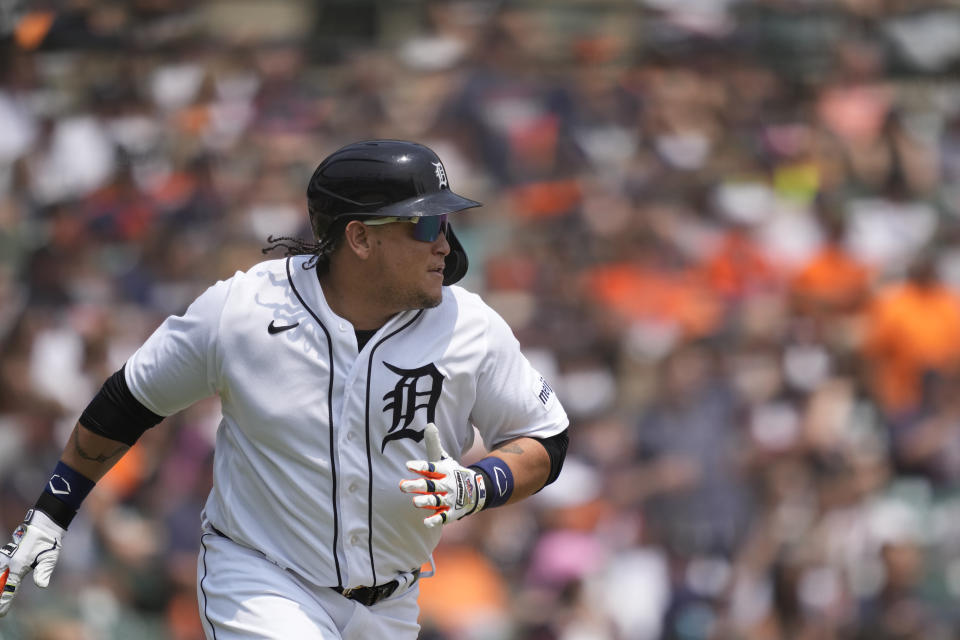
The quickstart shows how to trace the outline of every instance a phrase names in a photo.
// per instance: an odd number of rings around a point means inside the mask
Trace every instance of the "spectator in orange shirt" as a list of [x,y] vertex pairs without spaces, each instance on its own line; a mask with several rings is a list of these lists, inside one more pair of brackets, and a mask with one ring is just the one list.
[[758,246],[746,227],[733,225],[724,235],[717,248],[701,265],[703,275],[711,290],[728,300],[734,301],[744,299],[758,292],[771,290],[776,287],[779,276],[777,266],[772,263]]
[[924,378],[949,371],[960,363],[960,296],[938,279],[932,254],[926,253],[912,266],[905,283],[892,285],[881,291],[867,313],[864,352],[873,392],[884,411],[892,418],[920,408]]
[[790,283],[790,291],[795,307],[800,313],[818,318],[832,317],[858,311],[868,299],[872,273],[869,267],[852,256],[843,245],[845,227],[840,217],[829,217],[825,223],[827,239],[822,248],[800,268]]
[[586,296],[593,299],[606,311],[612,312],[623,322],[654,322],[673,328],[681,335],[688,337],[703,337],[717,329],[722,322],[723,308],[715,292],[707,287],[695,271],[687,269],[670,270],[656,264],[649,264],[640,259],[633,262],[616,262],[592,267],[584,272],[583,287]]

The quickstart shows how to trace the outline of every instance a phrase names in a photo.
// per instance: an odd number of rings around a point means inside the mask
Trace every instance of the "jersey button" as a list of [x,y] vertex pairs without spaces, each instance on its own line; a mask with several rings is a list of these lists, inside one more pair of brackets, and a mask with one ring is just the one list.
[[361,542],[361,537],[355,534],[351,536],[350,540],[351,544],[356,546],[360,544]]
[[359,486],[355,483],[351,483],[348,487],[348,491],[352,493],[356,492]]
[[355,436],[355,435],[352,431],[348,431],[347,435],[346,436],[347,440],[350,441],[354,440]]

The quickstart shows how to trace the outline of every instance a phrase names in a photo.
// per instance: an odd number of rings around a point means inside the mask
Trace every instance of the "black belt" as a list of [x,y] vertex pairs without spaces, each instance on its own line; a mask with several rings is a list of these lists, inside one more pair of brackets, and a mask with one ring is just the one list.
[[[394,580],[379,586],[371,587],[358,587],[346,589],[339,587],[331,587],[336,591],[345,597],[358,602],[366,606],[371,606],[390,596],[400,587],[400,580]],[[229,537],[211,525],[209,526],[215,534],[232,541]],[[421,571],[419,568],[412,571],[412,579],[411,584],[417,580]]]
[[[366,606],[371,606],[390,596],[399,588],[401,584],[399,580],[394,580],[382,585],[370,587],[358,587],[346,589],[339,587],[331,587],[336,591],[345,597],[358,602]],[[411,584],[417,580],[420,573],[420,569],[412,570],[413,578]]]

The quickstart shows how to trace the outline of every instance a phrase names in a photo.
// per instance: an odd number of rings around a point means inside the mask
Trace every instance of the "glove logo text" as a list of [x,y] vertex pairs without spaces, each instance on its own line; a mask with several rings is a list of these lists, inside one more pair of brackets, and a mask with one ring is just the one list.
[[459,509],[463,508],[466,503],[472,498],[472,486],[469,481],[465,481],[464,474],[458,470],[455,474],[455,478],[457,485],[457,490],[455,503],[455,507]]

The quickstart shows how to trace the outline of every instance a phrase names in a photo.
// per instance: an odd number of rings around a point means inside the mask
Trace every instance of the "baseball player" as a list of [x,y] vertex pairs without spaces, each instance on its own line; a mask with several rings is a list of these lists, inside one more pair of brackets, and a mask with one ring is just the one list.
[[[61,550],[65,532],[85,496],[145,430],[200,399],[217,393],[224,416],[217,432],[213,486],[203,512],[198,567],[198,602],[205,631],[209,639],[262,638],[416,638],[418,582],[446,523],[529,496],[558,477],[566,451],[568,419],[551,387],[526,360],[505,321],[475,295],[453,285],[467,272],[467,257],[447,217],[480,204],[451,192],[443,164],[432,150],[412,142],[383,140],[349,144],[327,157],[316,169],[306,190],[315,243],[286,238],[269,239],[287,250],[287,258],[263,262],[207,289],[181,316],[169,317],[105,384],[85,409],[37,502],[0,552],[0,616],[5,615],[29,571],[39,587],[47,586]],[[473,443],[475,425],[493,452],[466,468],[457,460]]]

